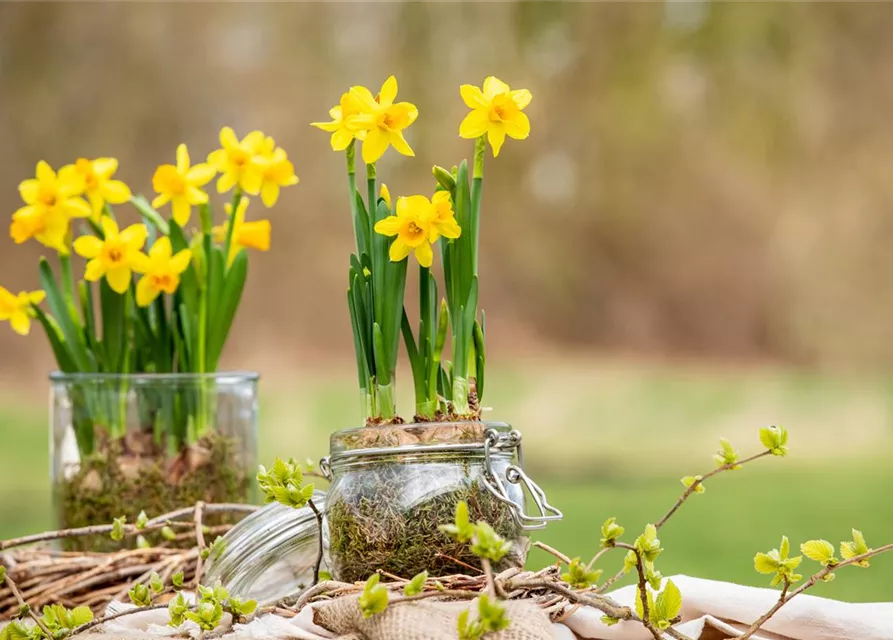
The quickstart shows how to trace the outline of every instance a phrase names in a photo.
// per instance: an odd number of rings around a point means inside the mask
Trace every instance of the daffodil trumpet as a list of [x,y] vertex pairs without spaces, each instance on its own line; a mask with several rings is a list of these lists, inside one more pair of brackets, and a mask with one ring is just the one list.
[[[152,373],[215,373],[244,291],[250,250],[267,251],[270,245],[270,221],[251,218],[245,193],[259,194],[259,201],[268,208],[277,201],[281,188],[298,182],[285,151],[261,132],[252,132],[240,142],[227,127],[220,134],[222,148],[209,154],[207,162],[194,162],[185,144],[176,147],[176,164],[161,164],[151,182],[158,193],[151,202],[114,177],[119,163],[113,158],[81,159],[56,171],[45,162],[38,163],[35,178],[22,181],[19,190],[25,205],[14,213],[9,233],[18,244],[33,239],[58,253],[58,275],[45,256],[39,262],[40,290],[13,294],[0,286],[0,323],[7,321],[15,332],[25,335],[35,320],[44,331],[62,373],[111,374]],[[214,426],[208,400],[213,381],[197,385],[194,398],[176,406],[160,406],[153,427],[156,444],[178,448],[197,442]],[[77,445],[84,456],[94,451],[99,429],[112,438],[123,437],[126,427],[125,387],[113,394],[98,384],[95,391],[86,390],[75,420]],[[220,173],[218,192],[233,191],[223,222],[215,227],[211,198],[204,187]],[[119,224],[116,209],[128,202],[142,220],[135,224]],[[72,257],[85,260],[83,275],[76,279]],[[189,226],[197,207],[198,229]],[[158,209],[170,204],[170,219]]]

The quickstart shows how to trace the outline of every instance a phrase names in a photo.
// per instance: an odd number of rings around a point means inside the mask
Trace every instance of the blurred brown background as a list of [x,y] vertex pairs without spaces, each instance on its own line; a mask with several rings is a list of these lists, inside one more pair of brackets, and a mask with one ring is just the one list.
[[[531,139],[508,143],[501,158],[487,161],[483,241],[483,304],[490,314],[494,354],[522,348],[587,348],[643,354],[771,359],[802,364],[878,365],[893,361],[893,251],[893,167],[890,158],[893,43],[893,6],[882,4],[664,3],[431,3],[172,4],[4,3],[0,7],[0,211],[19,207],[16,187],[43,157],[56,167],[82,156],[118,156],[123,180],[151,197],[151,174],[185,140],[197,161],[216,146],[218,128],[229,123],[241,134],[257,127],[274,136],[290,152],[301,180],[273,210],[274,250],[252,260],[252,279],[229,351],[230,363],[275,367],[310,365],[321,357],[351,359],[351,345],[342,292],[351,238],[341,157],[330,151],[326,134],[310,128],[352,83],[377,88],[389,73],[400,80],[400,98],[416,102],[422,115],[407,135],[418,156],[411,160],[389,152],[379,171],[396,195],[431,191],[430,165],[451,165],[472,151],[456,134],[465,111],[457,87],[492,74],[533,92]],[[3,377],[38,381],[51,364],[41,336],[23,341],[4,329],[0,334]],[[0,251],[0,282],[10,288],[34,287],[40,245],[15,246],[8,240]]]

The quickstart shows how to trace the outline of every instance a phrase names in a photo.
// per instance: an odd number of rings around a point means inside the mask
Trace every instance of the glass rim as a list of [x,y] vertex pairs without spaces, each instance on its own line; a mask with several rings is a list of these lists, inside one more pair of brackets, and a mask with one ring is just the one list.
[[64,372],[56,370],[50,373],[48,377],[49,381],[55,383],[78,382],[82,383],[92,382],[126,381],[138,383],[182,383],[206,381],[213,381],[221,383],[257,382],[261,376],[257,371],[239,370],[201,373],[195,372],[160,373],[149,372],[143,373],[84,372]]
[[[500,421],[470,420],[455,420],[373,425],[336,431],[330,435],[330,456],[348,455],[375,450],[382,451],[398,448],[405,448],[423,450],[434,445],[451,443],[461,445],[471,445],[482,448],[485,440],[484,433],[491,429],[501,433],[509,433],[512,429],[511,425]],[[480,427],[480,434],[476,430],[470,433],[450,433],[449,428],[460,428],[469,426]],[[404,431],[411,436],[430,435],[407,443],[398,434]]]

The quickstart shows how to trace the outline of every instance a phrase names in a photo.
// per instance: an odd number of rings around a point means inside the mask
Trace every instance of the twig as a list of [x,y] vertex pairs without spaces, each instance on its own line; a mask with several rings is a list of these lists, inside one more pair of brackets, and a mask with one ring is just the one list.
[[697,479],[687,488],[676,502],[662,518],[655,523],[655,528],[659,530],[674,514],[682,505],[697,489],[701,485],[708,479],[726,471],[728,471],[766,456],[772,455],[771,451],[767,450],[742,460],[733,463],[720,466],[705,474],[699,479]]
[[635,554],[636,560],[636,566],[638,577],[637,593],[642,611],[641,622],[652,635],[655,640],[662,640],[662,633],[652,625],[650,618],[650,609],[647,596],[647,582],[644,569],[644,563],[640,552],[635,546],[622,543],[616,543],[616,547],[630,550]]
[[469,590],[444,590],[442,591],[436,590],[434,591],[428,591],[410,596],[399,596],[389,600],[389,604],[396,604],[438,597],[445,598],[463,599],[464,600],[477,598],[481,593]]
[[601,557],[603,555],[612,549],[614,547],[605,547],[596,553],[587,565],[586,570],[589,571],[592,567]]
[[571,564],[571,559],[567,556],[559,551],[548,545],[540,541],[534,541],[533,546],[541,549],[552,555],[557,558],[561,561],[567,564]]
[[314,567],[313,578],[313,586],[319,582],[319,574],[324,552],[323,529],[323,517],[311,498],[306,502],[316,517],[318,532],[318,544],[319,546],[317,556]]
[[[113,525],[95,525],[84,527],[51,531],[0,541],[0,551],[29,544],[73,537],[108,534],[113,531]],[[171,521],[194,513],[194,507],[188,507],[162,515],[149,521],[144,528],[139,529],[133,524],[124,525],[124,534],[128,537],[163,528]],[[209,513],[233,512],[251,513],[259,507],[251,505],[224,503],[205,504],[205,511]]]
[[447,559],[468,569],[478,572],[479,574],[483,574],[483,571],[479,568],[469,564],[461,560],[440,552],[436,552],[435,557]]
[[788,593],[787,584],[775,605],[743,632],[738,640],[746,640],[751,637],[773,616],[786,604],[792,599],[814,586],[828,575],[839,569],[893,550],[893,542],[865,553],[824,568],[812,576],[798,588]]
[[121,611],[101,617],[78,627],[72,631],[69,637],[82,633],[90,629],[112,620],[126,616],[147,611],[169,608],[167,604],[158,604],[145,607],[138,607]]
[[19,603],[20,608],[27,609],[29,616],[44,633],[47,639],[53,638],[53,634],[49,630],[43,622],[34,612],[24,599],[16,584],[10,576],[8,570],[5,573],[5,581],[7,585],[13,593]]
[[483,571],[486,578],[487,590],[488,594],[494,599],[497,597],[495,584],[491,565],[489,559],[481,556],[481,562]]
[[562,583],[545,580],[514,580],[507,583],[507,588],[540,589],[547,590],[562,595],[570,601],[592,607],[611,617],[621,620],[634,621],[640,621],[632,609],[621,605],[610,598],[590,592],[580,593],[573,591]]
[[201,583],[203,564],[202,551],[206,548],[203,530],[203,514],[205,503],[199,500],[194,507],[194,518],[195,534],[198,547],[198,557],[193,582],[196,589]]

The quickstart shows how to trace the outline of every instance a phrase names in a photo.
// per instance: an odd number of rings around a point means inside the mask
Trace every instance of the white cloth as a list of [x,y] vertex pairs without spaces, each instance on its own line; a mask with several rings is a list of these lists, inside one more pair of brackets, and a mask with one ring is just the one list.
[[[798,596],[785,606],[754,636],[754,640],[893,640],[893,603],[853,604],[807,595]],[[677,626],[678,631],[696,640],[733,638],[768,610],[778,599],[779,591],[675,575],[672,579],[683,594],[682,623]],[[312,607],[305,607],[295,618],[288,619],[270,614],[260,616],[248,624],[237,624],[227,638],[322,640],[330,640],[334,635],[313,623]],[[581,608],[562,623],[554,625],[554,640],[650,640],[650,635],[639,623],[622,623],[609,627],[600,622],[601,613],[591,608]],[[197,626],[188,621],[180,630],[167,627],[168,613],[161,609],[127,616],[105,624],[104,631],[108,634],[131,638],[138,635],[168,636],[184,632],[197,636]],[[633,606],[636,587],[628,585],[608,595],[624,606]],[[114,601],[109,605],[108,614],[132,606]]]

